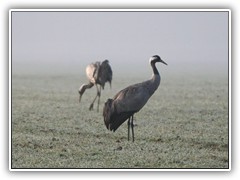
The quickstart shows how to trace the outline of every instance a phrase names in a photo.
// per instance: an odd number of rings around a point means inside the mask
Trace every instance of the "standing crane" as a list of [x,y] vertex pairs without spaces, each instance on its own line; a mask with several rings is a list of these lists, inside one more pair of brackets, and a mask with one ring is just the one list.
[[[90,105],[89,110],[92,110],[93,108],[94,103],[98,96],[98,102],[97,111],[99,111],[99,107],[101,92],[101,88],[104,89],[105,83],[108,82],[109,82],[111,89],[112,74],[112,70],[108,60],[103,60],[105,61],[101,62],[98,61],[94,63],[89,64],[86,68],[86,74],[89,81],[89,83],[87,84],[83,84],[79,89],[79,103],[80,103],[82,95],[84,94],[85,90],[90,88],[94,86],[95,85],[97,89],[97,94],[94,99],[92,103]],[[99,89],[98,86],[98,85],[100,85]]]
[[153,72],[152,78],[146,81],[132,85],[129,86],[117,93],[113,98],[114,99],[108,99],[105,103],[105,105],[103,111],[103,115],[105,124],[108,130],[115,132],[118,128],[122,124],[128,119],[128,139],[129,141],[130,127],[131,125],[132,135],[132,139],[134,143],[134,131],[133,118],[134,114],[138,112],[147,102],[156,90],[160,84],[161,77],[155,65],[156,62],[161,62],[167,65],[158,55],[155,55],[150,58],[150,64],[152,68]]

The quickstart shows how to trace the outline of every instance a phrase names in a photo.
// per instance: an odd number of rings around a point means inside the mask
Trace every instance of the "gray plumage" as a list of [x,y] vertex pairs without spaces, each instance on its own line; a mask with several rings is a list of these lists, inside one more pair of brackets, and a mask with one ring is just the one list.
[[[87,84],[83,84],[79,89],[79,103],[81,100],[81,98],[85,91],[85,90],[90,88],[95,85],[97,89],[97,94],[90,106],[89,109],[90,110],[94,109],[93,108],[94,103],[97,97],[98,97],[98,104],[97,111],[99,111],[99,107],[101,92],[101,88],[104,89],[106,81],[107,82],[109,82],[111,88],[112,76],[112,70],[108,60],[103,60],[105,61],[101,62],[98,61],[94,63],[89,64],[86,68],[86,74],[89,81],[89,83]],[[100,87],[97,86],[99,85]]]
[[114,99],[108,99],[104,106],[103,113],[104,121],[107,128],[111,131],[116,131],[118,127],[128,119],[128,139],[129,141],[129,137],[130,125],[132,130],[132,137],[134,142],[133,116],[135,113],[142,109],[142,108],[147,102],[152,95],[156,90],[160,84],[161,78],[159,73],[155,65],[156,62],[161,62],[167,65],[158,55],[157,55],[150,57],[150,64],[153,70],[153,74],[151,79],[148,80],[141,83],[136,84],[129,86],[126,88],[117,93],[113,98]]

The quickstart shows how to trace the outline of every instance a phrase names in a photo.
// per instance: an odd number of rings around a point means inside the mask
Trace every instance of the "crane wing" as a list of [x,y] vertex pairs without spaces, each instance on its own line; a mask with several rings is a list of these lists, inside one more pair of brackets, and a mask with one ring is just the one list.
[[95,62],[97,63],[92,63],[87,66],[86,69],[86,73],[87,77],[91,83],[95,84],[97,80],[98,71],[100,66],[100,62]]
[[129,112],[136,112],[140,110],[147,102],[151,95],[147,87],[147,82],[143,82],[143,83],[136,84],[128,87],[122,90],[118,93],[117,93],[113,99],[114,99],[114,105],[118,113]]
[[108,60],[106,60],[102,62],[100,66],[99,70],[98,74],[99,72],[98,78],[99,78],[98,80],[100,81],[103,88],[104,90],[104,86],[106,82],[109,82],[111,87],[112,75],[113,74],[112,71],[110,64],[109,66]]

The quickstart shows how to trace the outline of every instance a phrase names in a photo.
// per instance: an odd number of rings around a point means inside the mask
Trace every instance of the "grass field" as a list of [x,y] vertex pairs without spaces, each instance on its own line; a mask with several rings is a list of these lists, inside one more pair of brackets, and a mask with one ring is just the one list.
[[[12,108],[11,129],[12,137],[11,162],[12,168],[225,168],[229,168],[228,105],[228,84],[227,77],[212,77],[194,76],[182,78],[178,77],[164,77],[159,88],[141,111],[135,115],[135,142],[127,141],[127,123],[125,123],[114,133],[107,130],[103,122],[102,111],[96,112],[96,103],[93,111],[89,111],[88,108],[96,92],[95,86],[83,95],[81,104],[78,103],[78,88],[86,79],[85,75],[81,77],[74,75],[21,75],[13,74],[12,79]],[[100,109],[102,110],[104,102],[120,90],[130,84],[146,80],[146,76],[137,78],[114,78],[112,89],[107,85],[102,93]]]

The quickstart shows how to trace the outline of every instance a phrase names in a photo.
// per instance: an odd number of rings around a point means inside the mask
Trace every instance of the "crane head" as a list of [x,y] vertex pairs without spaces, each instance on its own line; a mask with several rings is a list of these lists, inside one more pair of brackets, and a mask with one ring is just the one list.
[[78,93],[79,91],[79,102],[80,104],[81,98],[85,90],[85,85],[83,85],[79,88]]
[[167,65],[167,63],[163,61],[160,57],[161,56],[155,55],[150,58],[150,63],[162,62],[163,64]]

